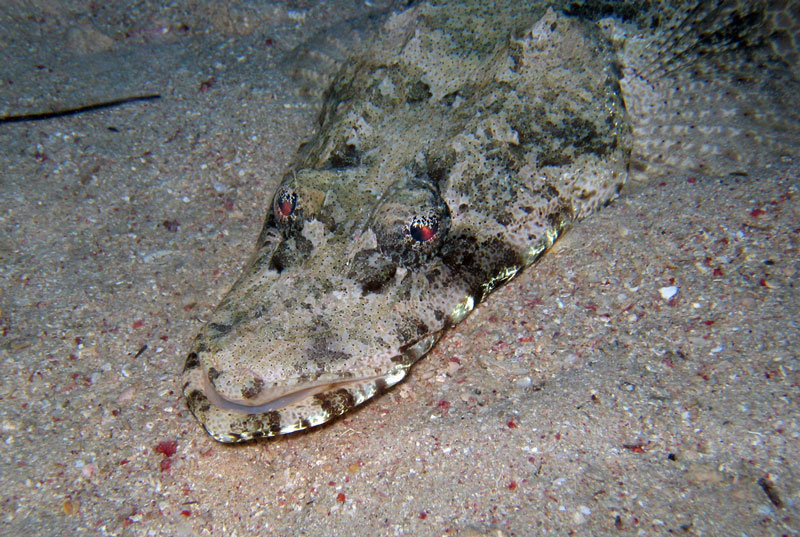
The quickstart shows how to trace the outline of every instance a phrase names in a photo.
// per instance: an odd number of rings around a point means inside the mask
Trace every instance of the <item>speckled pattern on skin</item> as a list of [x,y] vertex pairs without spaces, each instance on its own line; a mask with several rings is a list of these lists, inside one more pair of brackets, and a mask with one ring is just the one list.
[[[757,31],[767,12],[755,3],[736,3],[722,11],[661,8],[661,16],[627,10],[624,3],[594,5],[571,2],[556,10],[542,2],[521,8],[514,2],[484,8],[480,2],[424,3],[390,17],[367,51],[346,61],[326,93],[317,134],[303,146],[275,194],[252,261],[197,338],[185,364],[183,389],[189,408],[215,440],[233,442],[292,432],[326,422],[399,382],[447,328],[459,322],[494,289],[544,253],[568,225],[613,200],[632,172],[654,174],[664,166],[702,167],[710,162],[736,171],[736,128],[746,143],[759,121],[772,121],[781,114],[788,128],[764,142],[791,150],[795,117],[757,101],[754,115],[732,110],[730,118],[693,132],[689,124],[707,125],[700,113],[714,108],[690,103],[710,83],[722,88],[743,71],[742,50],[775,68],[779,62]],[[658,48],[676,28],[693,33],[685,42],[674,38],[669,54]],[[726,78],[718,76],[717,58],[728,69]],[[724,131],[729,141],[707,141]],[[685,97],[676,90],[696,89]]]

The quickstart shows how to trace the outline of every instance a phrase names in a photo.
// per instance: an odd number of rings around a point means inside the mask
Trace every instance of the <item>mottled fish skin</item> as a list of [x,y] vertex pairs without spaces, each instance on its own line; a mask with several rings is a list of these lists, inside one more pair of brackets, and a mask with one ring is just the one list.
[[[654,78],[640,72],[657,57],[639,40],[639,32],[653,34],[653,16],[590,8],[572,1],[563,12],[545,3],[501,3],[485,8],[481,2],[422,3],[389,18],[369,51],[345,62],[325,95],[318,131],[301,149],[274,196],[252,260],[195,341],[185,364],[183,390],[190,410],[214,439],[226,443],[293,432],[323,423],[398,383],[448,328],[460,322],[492,290],[538,259],[570,224],[611,201],[627,181],[635,148],[647,152],[646,119],[632,116],[626,106],[646,107],[652,95],[636,86]],[[620,56],[624,51],[641,61],[625,65]]]

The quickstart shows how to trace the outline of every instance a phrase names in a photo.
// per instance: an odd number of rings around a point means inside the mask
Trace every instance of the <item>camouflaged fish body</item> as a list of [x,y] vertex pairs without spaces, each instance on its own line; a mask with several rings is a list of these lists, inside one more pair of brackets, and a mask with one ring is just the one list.
[[619,53],[626,25],[612,28],[598,17],[570,16],[546,6],[519,8],[514,2],[485,9],[479,1],[433,5],[425,3],[390,18],[368,52],[347,61],[326,93],[317,134],[304,146],[276,192],[253,259],[196,340],[185,366],[184,391],[190,410],[217,441],[234,442],[292,432],[328,421],[399,382],[449,327],[459,322],[492,290],[538,258],[569,224],[613,199],[627,179],[638,123],[627,113]]

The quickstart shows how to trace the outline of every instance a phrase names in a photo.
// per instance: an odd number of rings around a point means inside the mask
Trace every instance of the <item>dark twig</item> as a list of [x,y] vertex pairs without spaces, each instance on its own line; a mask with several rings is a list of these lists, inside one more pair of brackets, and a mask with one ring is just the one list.
[[134,102],[155,100],[160,98],[160,94],[147,94],[128,97],[59,110],[44,112],[4,116],[0,118],[0,124],[11,123],[15,123],[27,121],[37,121],[69,116],[78,114],[117,106]]
[[783,508],[784,504],[774,487],[773,483],[769,479],[762,477],[758,479],[757,483],[763,490],[773,505],[778,508]]

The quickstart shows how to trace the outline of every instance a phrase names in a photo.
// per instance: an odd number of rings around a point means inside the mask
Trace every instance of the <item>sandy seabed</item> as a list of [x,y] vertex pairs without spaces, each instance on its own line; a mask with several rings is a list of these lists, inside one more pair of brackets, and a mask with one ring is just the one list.
[[0,535],[281,535],[711,535],[728,536],[797,535],[800,531],[800,377],[797,275],[800,268],[800,166],[778,159],[746,177],[682,174],[630,186],[614,204],[573,228],[541,262],[492,295],[470,318],[450,332],[400,386],[335,423],[307,432],[235,447],[215,443],[196,423],[180,398],[180,373],[191,339],[236,277],[258,234],[270,195],[300,141],[311,133],[316,106],[303,98],[279,59],[322,27],[363,13],[364,4],[295,2],[219,4],[184,1],[161,10],[154,3],[10,2],[0,10],[2,62],[0,115],[34,113],[156,91],[162,98],[48,120],[0,124]]

